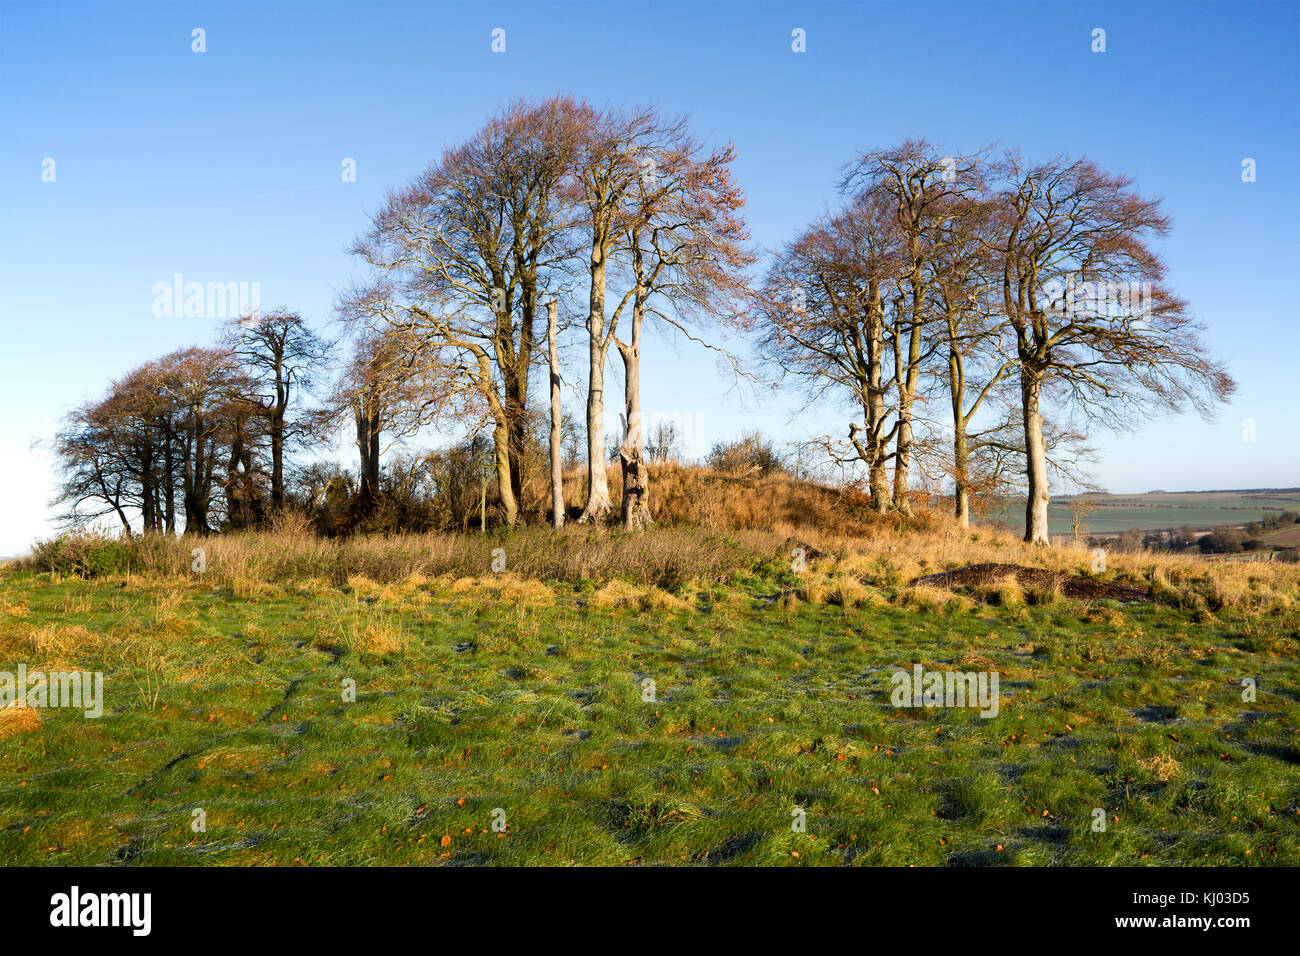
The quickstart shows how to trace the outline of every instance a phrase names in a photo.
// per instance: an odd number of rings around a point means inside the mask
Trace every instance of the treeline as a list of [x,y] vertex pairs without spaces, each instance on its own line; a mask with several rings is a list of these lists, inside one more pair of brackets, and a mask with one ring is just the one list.
[[[528,502],[544,499],[547,520],[565,522],[564,470],[585,465],[585,494],[576,520],[601,523],[615,516],[606,470],[613,459],[621,470],[621,522],[631,530],[650,523],[650,459],[666,452],[643,425],[640,396],[643,332],[652,325],[712,351],[731,374],[742,371],[723,331],[747,338],[774,381],[791,381],[848,415],[814,439],[825,458],[868,492],[874,510],[908,513],[917,488],[951,487],[956,517],[969,522],[973,498],[1014,486],[1027,490],[1026,539],[1046,545],[1049,468],[1071,473],[1089,424],[1121,426],[1156,407],[1207,409],[1235,387],[1223,368],[1207,355],[1188,309],[1164,284],[1164,267],[1148,243],[1170,227],[1157,202],[1140,198],[1129,181],[1082,159],[1030,164],[1013,152],[950,156],[920,140],[854,158],[840,184],[844,204],[810,223],[756,274],[732,146],[706,147],[682,120],[650,108],[604,110],[563,96],[511,105],[389,197],[352,248],[368,272],[337,304],[348,349],[335,376],[322,380],[334,350],[291,311],[245,317],[228,328],[220,347],[176,352],[116,381],[105,398],[70,413],[56,443],[64,480],[60,498],[69,523],[115,513],[125,529],[199,532],[256,526],[289,504],[309,505],[336,527],[421,525],[430,519],[468,527],[472,503],[504,525],[543,518]],[[356,476],[318,464],[286,472],[286,455],[319,448],[344,419],[356,431]],[[734,472],[738,455],[763,472],[791,466],[758,435],[714,452],[718,465]],[[580,429],[564,417],[560,396],[575,347],[585,354],[585,419]],[[442,452],[393,459],[388,447],[427,428],[451,430],[465,440]],[[611,445],[605,432],[605,372],[613,351],[622,371],[621,426]]]
[[1284,510],[1249,523],[1242,527],[1228,525],[1215,527],[1204,533],[1199,533],[1190,525],[1184,525],[1180,528],[1149,531],[1130,529],[1113,538],[1089,538],[1089,546],[1105,546],[1114,550],[1132,552],[1147,550],[1183,553],[1191,551],[1204,554],[1238,554],[1244,552],[1279,550],[1284,560],[1296,560],[1295,548],[1276,548],[1264,539],[1268,534],[1295,526],[1300,520],[1300,513]]

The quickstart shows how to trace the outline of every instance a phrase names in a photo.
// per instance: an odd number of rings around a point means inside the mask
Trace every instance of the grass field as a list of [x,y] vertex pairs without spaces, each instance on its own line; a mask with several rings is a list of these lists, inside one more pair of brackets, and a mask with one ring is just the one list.
[[[1234,569],[1233,591],[1172,563],[1147,570],[1158,604],[1083,603],[1004,586],[958,595],[905,584],[916,570],[938,570],[953,559],[902,557],[884,542],[873,552],[838,551],[802,575],[763,560],[712,583],[646,584],[523,580],[511,574],[428,578],[223,582],[219,576],[153,580],[118,575],[86,580],[22,571],[0,575],[0,666],[95,669],[106,674],[104,716],[43,709],[39,726],[0,714],[0,859],[13,864],[885,864],[1300,864],[1300,594],[1289,571]],[[890,674],[918,663],[928,670],[997,670],[1002,684],[999,715],[987,720],[970,709],[893,707]],[[1242,678],[1258,681],[1258,699],[1243,702]],[[192,830],[196,810],[206,813],[206,832]],[[345,681],[355,681],[355,702],[344,702]]]
[[[1174,529],[1187,525],[1199,530],[1228,525],[1241,525],[1286,511],[1300,511],[1300,493],[1207,492],[1203,493],[1166,493],[1131,495],[1103,495],[1094,497],[1095,506],[1086,519],[1087,530],[1094,534],[1116,533],[1132,529],[1144,531]],[[1049,505],[1049,531],[1053,534],[1066,534],[1072,531],[1070,499],[1056,497]],[[988,523],[999,522],[1012,529],[1024,527],[1023,501],[991,511],[984,519]]]

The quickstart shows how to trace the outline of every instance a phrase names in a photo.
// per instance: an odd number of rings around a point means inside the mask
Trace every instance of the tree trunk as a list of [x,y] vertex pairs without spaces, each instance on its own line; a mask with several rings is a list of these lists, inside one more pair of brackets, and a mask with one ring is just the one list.
[[625,434],[619,450],[623,484],[622,519],[625,529],[640,531],[652,522],[648,504],[649,476],[645,461],[639,393],[640,314],[633,314],[632,344],[617,343],[625,369],[625,401],[624,418]]
[[960,527],[967,530],[970,526],[971,508],[969,481],[967,475],[968,447],[964,424],[957,424],[954,439],[955,516]]
[[886,469],[887,455],[881,437],[885,417],[884,392],[882,385],[883,325],[884,316],[879,280],[871,278],[868,285],[867,328],[867,389],[866,414],[869,479],[872,507],[877,513],[884,514],[890,506],[890,494]]
[[1048,532],[1048,515],[1049,493],[1046,456],[1040,401],[1042,381],[1041,372],[1021,365],[1021,389],[1028,488],[1024,541],[1035,545],[1050,547],[1050,538]]
[[368,480],[375,498],[378,499],[380,492],[380,463],[381,441],[381,414],[377,405],[372,405],[369,415],[368,437],[370,443]]
[[[523,500],[524,467],[527,442],[526,365],[523,370],[508,366],[502,368],[503,378],[504,405],[509,457],[509,483],[513,499],[518,502]],[[525,362],[522,351],[510,361],[520,364]]]
[[509,427],[506,420],[498,420],[494,427],[494,456],[498,490],[505,524],[513,527],[518,522],[518,501],[514,494],[512,480]]
[[271,487],[271,506],[273,511],[279,511],[283,503],[284,492],[283,471],[284,429],[285,409],[277,407],[273,412],[271,424],[271,450],[272,464]]
[[547,332],[550,387],[550,442],[549,446],[553,509],[552,523],[555,528],[563,527],[565,518],[562,459],[562,406],[557,341],[557,303],[553,298],[548,304],[548,327]]
[[163,503],[165,511],[165,529],[168,535],[175,535],[175,480],[173,452],[173,437],[170,431],[164,431],[164,479],[165,485]]
[[586,410],[588,441],[588,465],[587,502],[578,523],[599,522],[605,520],[612,508],[607,482],[603,400],[604,384],[604,367],[607,347],[604,338],[605,281],[606,271],[603,246],[598,241],[593,244],[591,260],[591,278],[588,327],[589,337],[589,385]]
[[895,468],[893,478],[892,504],[895,509],[905,515],[911,513],[909,496],[910,458],[913,438],[911,424],[913,405],[913,399],[904,391],[900,399],[899,408],[899,420],[895,454]]
[[[899,393],[898,426],[895,451],[895,464],[893,486],[893,507],[902,514],[911,515],[910,499],[908,495],[910,480],[910,464],[913,439],[912,419],[917,389],[921,350],[921,325],[918,307],[914,301],[910,325],[908,353],[905,360],[902,354],[902,323],[896,323],[895,352],[895,369]],[[901,300],[897,311],[902,312]]]
[[968,473],[969,454],[966,421],[963,413],[965,397],[964,359],[955,343],[955,330],[951,323],[949,329],[950,340],[949,361],[949,387],[954,435],[953,440],[954,465],[953,469],[954,491],[954,513],[960,527],[967,530],[970,525],[970,487]]
[[[158,501],[154,457],[152,441],[146,438],[140,457],[141,469],[142,528],[145,533],[156,531],[158,524]],[[145,428],[146,435],[150,434],[146,423]]]
[[354,413],[360,462],[360,483],[358,495],[364,513],[369,513],[379,496],[379,467],[381,422],[379,412],[371,406],[372,398],[363,394],[354,406]]

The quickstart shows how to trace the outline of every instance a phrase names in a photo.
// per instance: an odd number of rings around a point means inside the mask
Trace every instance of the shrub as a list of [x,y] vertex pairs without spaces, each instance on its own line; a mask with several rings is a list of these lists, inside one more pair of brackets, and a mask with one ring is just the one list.
[[136,540],[131,538],[120,538],[103,532],[84,531],[60,535],[55,538],[36,542],[27,565],[39,571],[88,578],[129,571],[136,556]]
[[789,471],[782,455],[771,440],[767,439],[758,430],[744,434],[736,441],[715,443],[706,458],[708,466],[718,471],[731,474],[751,474],[766,475],[774,473],[785,473]]

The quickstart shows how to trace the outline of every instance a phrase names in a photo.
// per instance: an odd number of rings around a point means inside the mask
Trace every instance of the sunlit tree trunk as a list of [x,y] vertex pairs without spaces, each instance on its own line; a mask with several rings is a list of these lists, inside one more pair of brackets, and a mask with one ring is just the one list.
[[621,341],[617,343],[624,366],[625,378],[624,438],[620,448],[623,490],[622,509],[622,521],[626,530],[641,530],[651,523],[648,499],[649,487],[649,476],[645,461],[640,396],[640,356],[643,307],[639,290],[633,311],[631,342],[626,344]]
[[553,298],[548,304],[548,326],[547,331],[550,389],[550,438],[549,446],[553,509],[552,522],[554,527],[561,528],[565,520],[562,456],[562,414],[561,383],[557,345],[557,303]]
[[1021,389],[1028,488],[1024,540],[1029,543],[1041,546],[1050,546],[1048,526],[1049,483],[1040,402],[1042,381],[1041,374],[1031,368],[1021,366]]
[[604,326],[606,266],[603,240],[598,239],[592,246],[591,264],[590,305],[588,322],[589,344],[589,383],[586,409],[588,446],[587,502],[578,523],[602,522],[612,509],[607,480],[604,420],[604,368],[607,349]]

